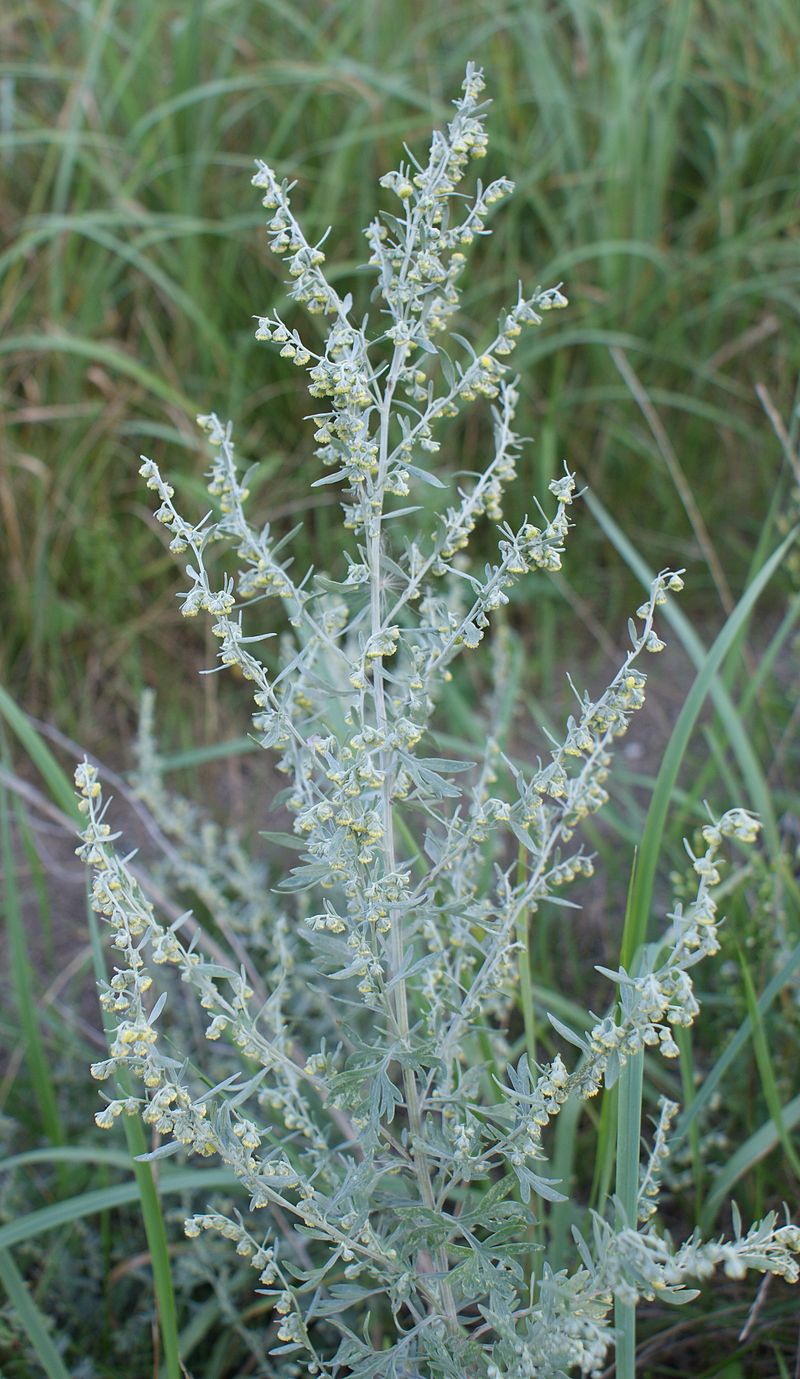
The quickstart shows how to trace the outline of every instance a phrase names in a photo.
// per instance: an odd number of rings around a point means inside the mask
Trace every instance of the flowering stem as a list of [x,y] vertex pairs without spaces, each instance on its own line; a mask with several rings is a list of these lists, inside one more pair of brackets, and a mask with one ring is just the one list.
[[[184,1372],[180,1357],[177,1310],[164,1218],[151,1164],[141,1162],[141,1156],[147,1153],[148,1146],[140,1117],[125,1115],[123,1119],[126,1139],[132,1162],[132,1169],[139,1192],[142,1215],[151,1261],[155,1305],[164,1352],[164,1369],[168,1379],[180,1379]],[[86,905],[94,969],[98,983],[106,981],[106,966],[98,929],[97,919],[91,904]],[[117,1077],[123,1096],[130,1093],[128,1073],[120,1068]],[[113,1036],[113,1023],[104,1011],[103,1016],[104,1029],[110,1046]]]

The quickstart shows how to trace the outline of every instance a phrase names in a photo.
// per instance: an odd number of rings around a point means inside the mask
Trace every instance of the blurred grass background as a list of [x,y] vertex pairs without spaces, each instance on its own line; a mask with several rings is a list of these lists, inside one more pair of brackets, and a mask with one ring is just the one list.
[[[256,461],[269,515],[288,525],[303,516],[299,555],[324,564],[335,550],[341,514],[327,496],[308,503],[309,445],[293,374],[253,339],[251,316],[282,296],[281,271],[266,250],[262,209],[249,181],[255,155],[297,180],[296,201],[311,234],[333,225],[332,256],[348,274],[363,257],[360,230],[374,211],[376,177],[445,117],[468,57],[484,63],[492,101],[490,174],[510,173],[519,189],[476,254],[464,303],[466,333],[479,332],[517,285],[565,281],[572,307],[531,337],[516,357],[523,376],[522,432],[533,435],[513,501],[518,517],[566,458],[656,564],[687,564],[697,607],[713,610],[742,579],[763,516],[780,485],[781,459],[754,390],[763,381],[779,413],[789,415],[800,364],[797,189],[800,11],[792,0],[763,0],[755,19],[732,0],[672,0],[669,4],[468,0],[388,5],[380,0],[290,4],[277,0],[199,0],[186,4],[10,0],[1,19],[4,57],[0,71],[0,162],[4,179],[0,303],[3,376],[0,490],[6,594],[0,673],[34,709],[80,731],[95,720],[97,699],[131,708],[144,681],[169,684],[175,673],[176,568],[154,538],[136,469],[138,451],[150,451],[198,493],[204,464],[192,418],[201,409],[235,417],[240,451]],[[625,597],[620,578],[605,577],[606,545],[586,522],[568,574],[580,595],[600,588],[604,607]],[[461,463],[470,464],[486,433],[473,416],[458,439]],[[367,303],[370,280],[356,277],[353,290]]]
[[[462,332],[478,339],[517,284],[564,282],[571,304],[520,346],[522,432],[533,435],[507,515],[518,519],[565,459],[592,488],[559,582],[537,581],[535,606],[512,610],[526,643],[525,706],[533,722],[558,725],[557,672],[586,663],[587,626],[603,656],[640,596],[641,561],[688,566],[687,588],[669,631],[684,656],[654,667],[651,716],[615,778],[614,800],[589,838],[604,880],[587,900],[584,935],[543,919],[536,932],[537,999],[544,1009],[566,974],[576,1001],[591,1003],[598,944],[613,959],[627,878],[669,731],[713,634],[763,565],[790,508],[800,369],[797,136],[800,125],[800,11],[793,0],[676,0],[647,4],[616,0],[441,0],[437,5],[378,1],[199,0],[187,4],[9,0],[0,18],[0,226],[0,578],[3,583],[0,716],[24,743],[27,760],[0,734],[0,790],[9,1002],[0,1037],[9,1058],[0,1086],[0,1129],[5,1146],[26,1156],[0,1177],[0,1364],[10,1379],[70,1374],[148,1376],[158,1369],[148,1240],[135,1207],[123,1218],[125,1145],[97,1147],[87,1064],[101,1046],[80,877],[71,856],[70,790],[13,701],[118,764],[130,765],[127,745],[142,686],[156,685],[164,740],[172,749],[243,732],[247,706],[222,677],[194,675],[214,655],[176,614],[177,574],[136,472],[141,449],[162,461],[189,509],[206,510],[195,412],[213,409],[235,420],[239,452],[257,463],[253,504],[281,529],[302,520],[297,563],[336,564],[341,520],[337,503],[307,489],[316,473],[295,372],[253,339],[252,315],[284,301],[280,267],[267,253],[260,202],[249,182],[256,155],[298,181],[295,200],[310,235],[333,225],[330,259],[366,309],[371,281],[356,272],[380,174],[445,118],[469,58],[483,63],[493,104],[487,176],[509,173],[518,185],[466,275]],[[734,640],[670,797],[669,839],[656,830],[660,905],[671,869],[685,886],[679,839],[703,818],[703,799],[755,806],[765,819],[765,846],[741,873],[722,961],[705,979],[703,1019],[669,1088],[684,1099],[686,1133],[672,1207],[677,1232],[717,1220],[733,1189],[746,1216],[796,1197],[797,1055],[797,713],[790,650],[800,616],[788,560]],[[788,1377],[795,1362],[795,1301],[774,1287],[755,1331],[737,1348],[754,1290],[725,1284],[677,1322],[665,1343],[663,1315],[645,1316],[642,1373]],[[216,1253],[184,1248],[171,1207],[167,1213],[183,1355],[202,1379],[253,1372],[259,1344],[249,1278]],[[218,809],[254,824],[247,758],[203,787]],[[442,464],[479,464],[486,418],[466,416]],[[471,706],[481,686],[466,679],[447,701],[452,732],[481,739]],[[576,1159],[591,1169],[595,1143],[584,1125]],[[177,753],[173,766],[197,766],[203,750]],[[709,1116],[712,1083],[725,1103]],[[197,774],[177,777],[197,794]]]

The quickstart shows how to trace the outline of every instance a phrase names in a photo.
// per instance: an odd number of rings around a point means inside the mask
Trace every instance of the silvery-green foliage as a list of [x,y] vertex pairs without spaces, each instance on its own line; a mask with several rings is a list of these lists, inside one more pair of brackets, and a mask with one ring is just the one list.
[[[310,421],[325,483],[341,486],[347,539],[340,570],[296,576],[285,542],[252,521],[228,423],[200,417],[213,452],[209,487],[215,510],[196,523],[182,517],[155,461],[144,459],[141,470],[187,576],[182,613],[211,615],[221,665],[235,667],[253,689],[255,734],[288,781],[275,806],[291,811],[294,832],[271,837],[285,848],[285,873],[268,878],[232,836],[166,795],[147,717],[139,750],[138,790],[169,839],[170,871],[177,889],[198,896],[214,921],[214,943],[186,918],[163,923],[115,844],[96,770],[85,762],[75,774],[86,824],[80,853],[94,872],[93,905],[111,926],[116,967],[101,1002],[116,1022],[109,1056],[92,1070],[102,1080],[126,1068],[135,1092],[106,1102],[96,1121],[109,1127],[121,1113],[141,1114],[168,1153],[175,1147],[228,1164],[242,1187],[239,1212],[206,1211],[187,1220],[187,1235],[218,1231],[254,1266],[254,1284],[273,1301],[264,1334],[265,1374],[394,1379],[511,1379],[601,1372],[613,1343],[612,1299],[686,1299],[686,1281],[753,1268],[797,1279],[798,1230],[771,1217],[726,1241],[673,1243],[654,1221],[674,1106],[665,1103],[642,1178],[638,1218],[621,1228],[596,1215],[576,1241],[573,1265],[554,1271],[543,1256],[532,1270],[530,1228],[562,1194],[547,1165],[549,1127],[570,1098],[592,1098],[645,1045],[669,1059],[678,1053],[673,1031],[694,1021],[693,966],[718,948],[715,895],[724,840],[753,841],[757,824],[736,808],[705,829],[693,902],[675,909],[634,973],[610,972],[609,1012],[579,1034],[553,1019],[562,1052],[533,1067],[509,1034],[518,978],[521,925],[592,865],[575,829],[604,804],[612,748],[644,701],[643,659],[663,646],[654,625],[657,606],[682,586],[679,573],[662,571],[629,629],[630,645],[608,687],[596,698],[583,692],[549,757],[522,770],[504,757],[492,724],[479,762],[444,757],[436,744],[437,715],[455,659],[478,647],[513,587],[533,570],[559,570],[576,486],[569,471],[552,483],[534,519],[514,529],[502,521],[502,492],[515,476],[517,387],[506,362],[521,335],[566,301],[558,287],[520,296],[476,349],[451,330],[467,248],[485,230],[489,208],[512,190],[506,178],[466,191],[462,179],[486,146],[481,72],[470,66],[449,127],[434,134],[426,162],[407,158],[381,181],[394,201],[366,230],[375,307],[365,321],[325,275],[323,248],[306,240],[290,203],[291,188],[262,163],[253,181],[264,194],[271,248],[287,262],[292,301],[325,319],[323,342],[274,314],[259,315],[257,333],[306,374],[315,409]],[[481,472],[449,481],[435,460],[450,420],[476,397],[491,402],[494,441]],[[152,970],[172,964],[204,1013],[211,1051],[158,1038],[164,998],[152,1001]],[[496,524],[498,556],[481,570],[463,556],[478,520]],[[409,517],[422,486],[442,491],[442,508],[432,532]],[[282,600],[289,628],[277,643],[258,630],[264,601]],[[208,556],[223,544],[233,552],[233,573],[216,579]]]

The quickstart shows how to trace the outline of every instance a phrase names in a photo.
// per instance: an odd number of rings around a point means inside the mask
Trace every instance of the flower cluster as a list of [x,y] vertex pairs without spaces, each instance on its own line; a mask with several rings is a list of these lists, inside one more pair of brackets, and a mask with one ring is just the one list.
[[[753,843],[759,830],[755,818],[738,807],[704,828],[706,851],[692,861],[699,880],[696,898],[685,910],[679,903],[670,916],[670,924],[664,936],[644,954],[642,969],[634,977],[623,970],[598,969],[619,987],[619,1003],[610,1013],[594,1021],[585,1035],[576,1033],[551,1016],[555,1029],[580,1050],[581,1057],[574,1071],[568,1075],[560,1054],[542,1068],[534,1081],[525,1054],[504,1091],[507,1104],[515,1110],[514,1122],[510,1130],[502,1118],[503,1132],[490,1146],[488,1134],[477,1151],[486,1163],[494,1156],[506,1156],[513,1145],[512,1159],[524,1188],[531,1178],[525,1159],[542,1159],[543,1132],[571,1095],[590,1100],[604,1086],[613,1086],[623,1065],[646,1048],[658,1049],[664,1058],[673,1059],[680,1053],[672,1031],[692,1024],[699,1010],[690,972],[699,961],[718,952],[718,910],[713,890],[721,881],[719,852],[725,839]],[[657,1184],[657,1173],[666,1156],[669,1125],[676,1107],[668,1102],[659,1124],[653,1156],[643,1184],[642,1210],[646,1219],[653,1214],[652,1190]]]

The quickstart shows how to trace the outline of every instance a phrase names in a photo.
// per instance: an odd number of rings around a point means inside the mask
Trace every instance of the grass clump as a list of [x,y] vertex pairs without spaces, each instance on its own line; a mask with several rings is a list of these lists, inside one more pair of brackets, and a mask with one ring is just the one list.
[[[311,337],[286,308],[258,316],[257,334],[307,375],[321,487],[340,487],[347,545],[332,570],[297,576],[285,542],[248,518],[248,478],[237,465],[230,427],[212,413],[199,419],[211,445],[211,514],[189,522],[153,459],[140,466],[175,555],[186,557],[183,616],[209,615],[219,660],[252,686],[255,736],[289,782],[271,803],[289,814],[292,829],[267,835],[285,859],[268,881],[231,833],[210,830],[167,795],[149,722],[140,741],[138,793],[178,846],[177,873],[201,898],[210,919],[205,929],[186,913],[163,920],[115,839],[99,773],[87,760],[75,772],[84,825],[80,855],[93,872],[92,907],[111,926],[115,971],[101,986],[110,1044],[92,1073],[109,1087],[97,1124],[142,1117],[157,1138],[148,1162],[180,1152],[220,1160],[238,1184],[227,1203],[189,1214],[185,1233],[220,1235],[250,1267],[261,1299],[258,1342],[268,1374],[397,1379],[522,1379],[601,1374],[614,1348],[620,1379],[634,1376],[636,1307],[642,1302],[687,1303],[716,1270],[735,1280],[751,1270],[797,1282],[800,1230],[773,1209],[747,1227],[735,1209],[729,1236],[674,1240],[657,1215],[679,1105],[662,1094],[644,1160],[645,1060],[678,1060],[699,1010],[694,969],[720,951],[719,897],[726,855],[757,842],[758,821],[738,806],[705,821],[689,854],[692,887],[655,929],[651,864],[664,824],[654,811],[615,967],[603,967],[605,1014],[576,1013],[571,991],[556,992],[559,1011],[536,1008],[530,956],[539,916],[568,903],[561,890],[594,869],[576,834],[605,804],[613,749],[644,702],[646,657],[663,649],[657,613],[682,586],[681,571],[662,569],[628,627],[630,646],[599,696],[575,688],[574,709],[545,759],[521,765],[506,752],[503,637],[499,637],[486,735],[474,761],[440,748],[454,670],[467,652],[479,649],[522,579],[560,570],[577,487],[571,472],[553,474],[533,516],[506,522],[502,508],[522,451],[514,420],[520,387],[508,364],[520,341],[566,300],[558,286],[520,294],[476,348],[453,329],[468,250],[512,185],[501,175],[468,191],[464,176],[487,149],[482,73],[470,63],[454,115],[420,162],[411,151],[380,182],[392,201],[365,229],[373,288],[369,317],[326,266],[323,233],[307,238],[294,214],[290,183],[264,163],[254,178],[269,214],[269,242],[288,267],[287,298],[321,319],[324,338]],[[602,1092],[597,1154],[616,1170],[616,1194],[598,1190],[593,1211],[551,1163],[571,1150],[559,1137]],[[687,706],[656,800],[663,806],[709,683],[787,547],[770,557],[732,615]],[[437,457],[451,423],[477,398],[491,402],[492,443],[478,467],[448,478]],[[497,553],[484,565],[468,558],[478,519],[495,524]],[[260,614],[268,600],[280,600],[288,624],[274,649]],[[154,1000],[154,968],[180,974],[191,1022],[170,978]],[[160,1267],[167,1250],[156,1220],[152,1257]],[[168,1363],[177,1375],[174,1335],[165,1332]],[[235,574],[218,556],[233,547]]]
[[[301,181],[306,229],[313,239],[332,221],[342,227],[342,271],[359,256],[354,227],[371,215],[371,183],[401,137],[419,138],[444,108],[469,53],[484,51],[496,94],[492,162],[519,172],[518,192],[495,236],[480,245],[480,290],[466,286],[462,330],[471,335],[486,309],[500,309],[509,281],[569,278],[573,308],[544,334],[526,339],[518,358],[538,388],[521,390],[520,429],[540,439],[523,457],[525,489],[545,492],[566,434],[586,478],[644,534],[655,564],[691,563],[703,547],[662,442],[664,434],[700,507],[725,580],[735,595],[754,537],[753,514],[764,511],[775,486],[778,448],[765,439],[755,384],[766,381],[779,411],[788,416],[798,375],[796,173],[798,12],[790,0],[769,0],[754,29],[743,3],[532,6],[525,0],[457,0],[404,6],[402,21],[369,0],[330,6],[235,0],[186,7],[109,0],[72,7],[36,0],[4,11],[0,145],[5,185],[0,293],[4,369],[0,557],[12,584],[0,672],[40,715],[50,708],[79,736],[93,724],[82,691],[112,684],[118,716],[106,728],[111,742],[127,733],[144,683],[170,684],[176,627],[169,560],[153,549],[138,488],[121,456],[169,439],[185,486],[199,502],[203,461],[192,420],[197,396],[222,415],[235,415],[241,443],[257,460],[253,495],[266,491],[281,535],[303,515],[297,558],[335,558],[340,517],[326,490],[307,492],[315,462],[298,443],[297,396],[276,364],[270,372],[244,325],[252,304],[254,212],[231,216],[242,170],[268,130],[271,164]],[[595,583],[620,618],[632,595],[608,569],[604,545],[587,530],[569,575],[579,594]],[[554,641],[564,591],[545,584],[541,656]],[[465,418],[458,447],[475,468],[486,436],[477,421]],[[693,578],[691,596],[708,608],[712,567]],[[205,684],[203,732],[215,721],[215,682]],[[647,417],[631,394],[631,372],[652,403]],[[140,569],[145,598],[131,587],[130,568]],[[512,492],[509,516],[525,516]]]

